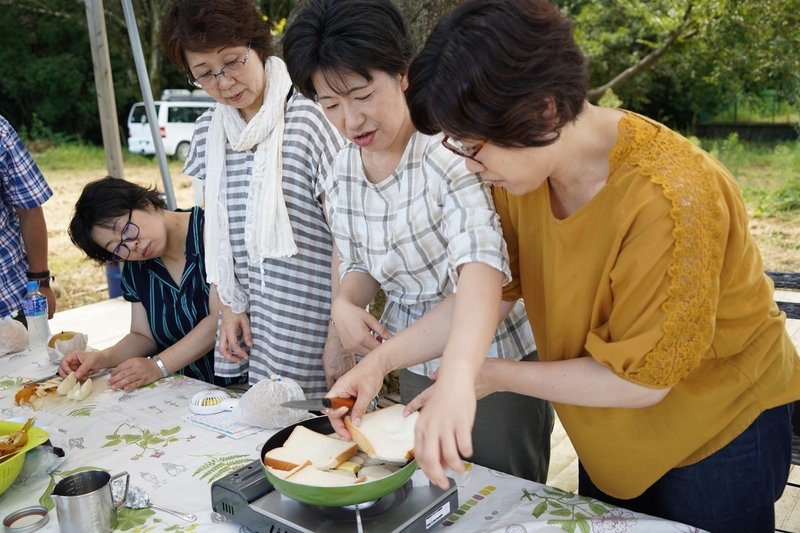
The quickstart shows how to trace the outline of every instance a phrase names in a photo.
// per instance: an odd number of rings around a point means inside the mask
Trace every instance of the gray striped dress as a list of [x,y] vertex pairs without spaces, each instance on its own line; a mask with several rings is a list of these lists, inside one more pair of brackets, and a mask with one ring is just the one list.
[[[218,350],[215,356],[215,373],[222,376],[234,376],[248,370],[251,384],[272,376],[288,377],[298,382],[308,398],[323,396],[326,391],[322,357],[330,316],[332,239],[324,214],[322,202],[322,181],[343,141],[315,103],[296,93],[287,100],[282,156],[283,160],[283,193],[298,252],[290,258],[265,259],[262,265],[250,264],[244,241],[245,212],[253,157],[253,151],[234,152],[229,143],[226,148],[226,192],[228,219],[236,279],[249,299],[249,315],[253,338],[248,366],[233,365],[222,358]],[[182,172],[204,181],[206,170],[206,144],[213,108],[198,118],[190,150]]]

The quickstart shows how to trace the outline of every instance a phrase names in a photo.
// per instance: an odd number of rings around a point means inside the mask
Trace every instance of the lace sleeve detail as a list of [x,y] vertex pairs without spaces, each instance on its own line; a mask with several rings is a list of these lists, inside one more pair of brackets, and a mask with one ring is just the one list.
[[[674,224],[672,256],[666,273],[669,278],[666,297],[661,307],[664,315],[662,336],[650,353],[645,356],[644,364],[627,375],[635,381],[654,386],[672,386],[698,365],[701,358],[708,350],[712,340],[723,251],[722,219],[724,215],[718,199],[718,178],[705,162],[705,156],[688,141],[657,124],[645,120],[629,120],[631,127],[622,129],[622,134],[635,137],[622,145],[635,146],[636,150],[627,155],[629,163],[635,166],[653,183],[661,187],[671,206],[669,214]],[[654,126],[658,132],[653,135]]]

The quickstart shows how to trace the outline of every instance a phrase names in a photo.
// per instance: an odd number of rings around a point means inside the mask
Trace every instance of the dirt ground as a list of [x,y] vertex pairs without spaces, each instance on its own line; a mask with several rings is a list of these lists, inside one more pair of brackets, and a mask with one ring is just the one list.
[[[85,260],[81,253],[70,241],[66,230],[73,207],[84,185],[90,181],[105,176],[104,168],[91,173],[77,173],[69,171],[48,170],[47,179],[54,191],[54,196],[44,206],[48,227],[50,255],[50,269],[56,279],[53,285],[58,299],[58,308],[62,310],[98,301],[107,298],[107,282],[104,267]],[[779,217],[751,219],[750,228],[761,250],[766,270],[800,271],[800,214]],[[157,164],[153,159],[152,165],[138,165],[125,168],[125,178],[134,182],[163,190]],[[173,160],[169,165],[178,207],[190,207],[192,203],[192,191],[190,179],[180,172],[181,164]]]
[[[56,293],[58,310],[63,310],[99,301],[108,297],[105,267],[86,260],[81,251],[71,243],[67,230],[74,206],[85,184],[93,180],[101,178],[106,174],[104,168],[91,173],[77,173],[70,171],[48,170],[46,177],[54,193],[52,198],[43,205],[48,228],[49,260],[51,273],[56,278],[52,285]],[[154,160],[151,167],[139,165],[125,168],[125,179],[149,187],[155,186],[160,192],[164,190],[157,164]],[[177,162],[170,162],[170,170],[177,207],[192,207],[191,179],[180,172],[181,165]]]

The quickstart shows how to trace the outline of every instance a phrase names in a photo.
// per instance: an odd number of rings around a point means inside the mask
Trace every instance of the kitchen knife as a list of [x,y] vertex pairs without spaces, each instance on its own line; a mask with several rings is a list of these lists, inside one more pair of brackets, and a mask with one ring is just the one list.
[[281,406],[285,407],[315,411],[321,411],[324,409],[336,409],[345,405],[349,409],[351,409],[355,403],[355,398],[348,398],[334,397],[332,398],[321,398],[313,400],[303,400],[289,401],[281,403]]

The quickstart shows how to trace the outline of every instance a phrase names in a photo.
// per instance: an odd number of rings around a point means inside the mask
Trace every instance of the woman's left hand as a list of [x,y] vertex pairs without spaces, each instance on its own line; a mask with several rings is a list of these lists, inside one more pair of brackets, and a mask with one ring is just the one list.
[[109,388],[116,390],[123,390],[126,392],[130,392],[140,387],[148,385],[164,377],[154,361],[146,357],[134,357],[124,361],[114,368],[111,372],[108,384]]

